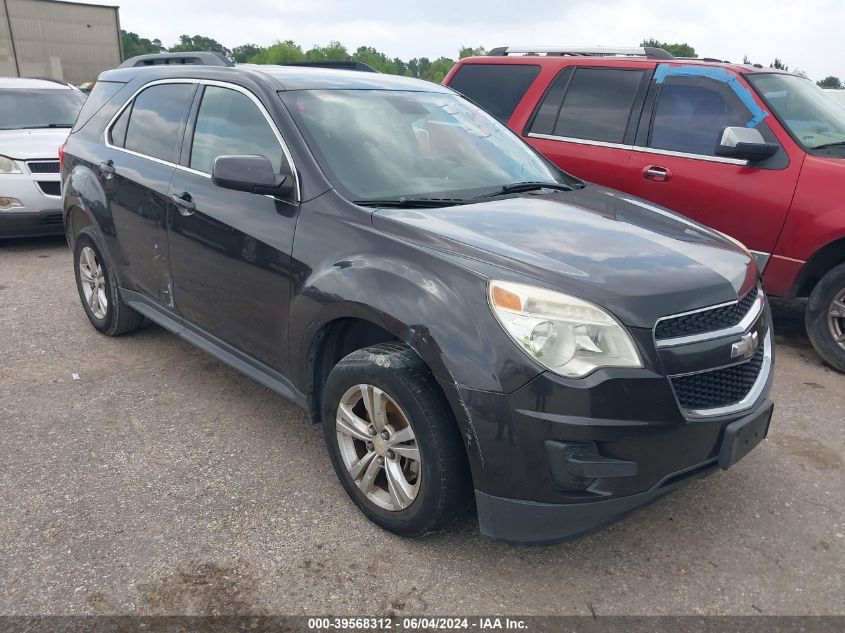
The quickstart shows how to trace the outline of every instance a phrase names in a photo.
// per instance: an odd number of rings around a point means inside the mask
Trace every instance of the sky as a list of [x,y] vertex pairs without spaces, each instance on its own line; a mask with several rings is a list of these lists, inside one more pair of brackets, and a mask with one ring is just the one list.
[[120,4],[121,27],[147,38],[160,38],[165,45],[174,44],[182,33],[212,36],[229,48],[246,43],[265,45],[289,38],[307,48],[337,39],[352,50],[361,45],[370,45],[392,57],[456,57],[460,46],[573,45],[637,46],[642,39],[650,36],[659,40],[692,44],[699,55],[741,62],[744,55],[766,66],[777,56],[794,69],[804,70],[814,80],[833,74],[845,80],[845,2],[838,0],[700,0],[693,2],[682,0],[532,0],[528,2],[497,0],[158,0],[92,0],[100,4]]

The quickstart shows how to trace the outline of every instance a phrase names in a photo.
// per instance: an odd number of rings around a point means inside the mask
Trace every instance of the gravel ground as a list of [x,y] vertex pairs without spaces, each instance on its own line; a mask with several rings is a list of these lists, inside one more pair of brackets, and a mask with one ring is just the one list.
[[773,397],[777,408],[768,440],[732,469],[697,482],[599,534],[555,547],[521,549],[482,538],[469,514],[447,533],[412,542],[383,532],[365,520],[346,497],[327,461],[320,432],[298,408],[154,325],[128,337],[110,339],[95,332],[86,321],[73,284],[70,255],[62,239],[0,242],[0,614],[385,614],[591,614],[845,614],[845,476],[845,377],[823,366],[802,332],[800,305],[780,303],[776,306],[777,366]]

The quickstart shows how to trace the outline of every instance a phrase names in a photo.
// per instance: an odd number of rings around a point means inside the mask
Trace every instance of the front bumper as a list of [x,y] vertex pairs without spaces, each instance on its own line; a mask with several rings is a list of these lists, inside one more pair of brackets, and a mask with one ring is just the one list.
[[[771,317],[767,305],[749,329],[665,349],[655,349],[651,331],[631,331],[644,355],[644,369],[604,369],[582,379],[568,379],[545,372],[511,394],[480,391],[458,387],[459,400],[473,473],[481,532],[489,536],[514,543],[547,543],[565,540],[599,529],[686,483],[734,463],[760,442],[767,432],[773,406],[768,398],[773,372]],[[678,393],[676,377],[703,373],[705,390],[714,387],[709,375],[718,375],[723,386],[722,363],[729,363],[738,344],[751,339],[762,342],[757,349],[763,357],[762,368],[743,400],[735,406],[700,410],[680,405],[690,395]]]
[[60,195],[46,195],[43,190],[53,191],[59,189],[59,174],[27,174],[4,174],[0,179],[0,197],[14,197],[24,206],[5,210],[0,209],[0,238],[30,237],[54,235],[62,235],[64,231]]
[[766,436],[773,409],[772,401],[765,400],[755,411],[725,427],[717,456],[665,476],[648,490],[634,494],[582,503],[548,503],[499,497],[476,490],[476,500],[480,530],[484,535],[513,544],[548,544],[573,539],[599,530],[650,504],[664,495],[712,473],[721,468],[727,468],[748,452]]

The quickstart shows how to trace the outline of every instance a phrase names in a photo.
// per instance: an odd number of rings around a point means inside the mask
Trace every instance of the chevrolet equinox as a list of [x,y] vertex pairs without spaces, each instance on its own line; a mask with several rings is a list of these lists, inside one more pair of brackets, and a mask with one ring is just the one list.
[[475,500],[481,532],[514,543],[549,543],[595,530],[694,479],[734,464],[766,436],[773,406],[768,398],[773,356],[770,315],[754,258],[739,243],[705,227],[629,195],[580,181],[554,166],[501,123],[448,88],[420,80],[364,72],[271,66],[212,67],[176,65],[116,69],[103,73],[61,152],[65,222],[81,304],[93,327],[110,336],[136,331],[148,318],[302,406],[322,427],[331,463],[343,487],[362,513],[385,530],[411,537],[441,529]]

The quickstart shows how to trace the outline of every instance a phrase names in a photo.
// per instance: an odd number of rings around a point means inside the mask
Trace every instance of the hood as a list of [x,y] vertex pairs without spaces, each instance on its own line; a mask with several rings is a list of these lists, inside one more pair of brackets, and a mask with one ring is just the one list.
[[581,190],[504,198],[476,204],[434,209],[379,209],[372,217],[376,228],[425,245],[507,269],[502,278],[532,282],[521,277],[526,276],[609,309],[623,322],[632,327],[653,327],[659,317],[735,300],[753,286],[758,274],[753,258],[745,249],[720,234],[655,205],[609,189],[591,185]]
[[70,128],[56,128],[56,129],[0,130],[0,155],[19,160],[44,159],[58,159],[58,149],[67,139]]

